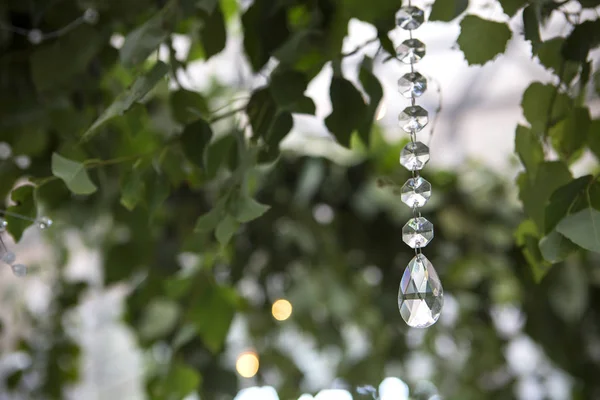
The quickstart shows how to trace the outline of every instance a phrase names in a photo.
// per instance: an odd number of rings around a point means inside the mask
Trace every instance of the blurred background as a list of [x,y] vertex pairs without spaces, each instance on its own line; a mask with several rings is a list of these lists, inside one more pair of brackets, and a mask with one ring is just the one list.
[[[295,114],[292,132],[281,142],[282,156],[276,163],[255,168],[256,198],[272,208],[260,218],[242,226],[225,249],[208,236],[191,233],[188,223],[210,208],[222,184],[199,178],[174,189],[148,225],[146,211],[127,211],[114,196],[124,172],[119,168],[95,170],[91,177],[104,188],[94,199],[70,194],[55,181],[38,194],[42,210],[54,223],[50,229],[28,228],[18,244],[3,233],[4,242],[30,270],[26,278],[15,277],[7,264],[0,269],[0,399],[234,399],[238,400],[569,399],[600,399],[600,278],[597,253],[580,254],[554,266],[541,282],[537,284],[513,236],[523,217],[514,181],[521,168],[514,151],[514,130],[523,120],[520,98],[532,81],[555,83],[556,77],[531,55],[531,46],[520,34],[524,28],[520,15],[510,19],[496,1],[472,0],[466,12],[509,23],[513,35],[504,54],[482,66],[468,66],[456,44],[460,22],[428,22],[413,33],[427,45],[427,55],[416,68],[429,79],[429,89],[418,102],[430,112],[430,124],[418,137],[431,148],[431,160],[422,174],[433,185],[433,197],[422,212],[435,226],[435,238],[425,250],[444,284],[444,309],[438,324],[425,330],[407,328],[399,314],[397,301],[399,281],[413,251],[402,242],[402,228],[412,211],[399,201],[398,189],[410,174],[398,164],[398,154],[408,140],[397,124],[397,115],[408,103],[397,91],[397,80],[409,67],[375,57],[380,44],[362,45],[378,35],[372,24],[350,18],[342,52],[358,51],[342,61],[345,77],[359,85],[357,68],[365,55],[375,58],[373,71],[385,90],[368,146],[355,142],[348,149],[332,141],[323,120],[332,110],[328,87],[333,73],[329,63],[311,80],[305,93],[317,105],[315,115]],[[251,2],[240,1],[227,21],[228,38],[224,50],[209,59],[192,59],[196,41],[183,32],[174,35],[171,46],[160,45],[158,59],[192,60],[169,81],[158,85],[140,123],[120,116],[118,130],[161,129],[173,122],[172,93],[184,90],[202,93],[212,109],[231,106],[268,82],[269,65],[259,74],[254,73],[244,53],[240,14]],[[18,169],[23,176],[47,176],[49,155],[61,134],[30,153],[22,143],[25,131],[10,131],[6,118],[0,136],[0,170]],[[87,7],[86,1],[29,1],[51,25],[55,14],[64,19]],[[543,40],[570,32],[563,15],[554,13],[540,33]],[[68,109],[54,118],[80,126],[90,121],[86,110]],[[240,114],[215,124],[220,134],[245,128],[248,119]],[[585,153],[572,167],[575,177],[588,173],[598,165],[593,155]],[[115,51],[124,47],[125,33],[111,33],[109,46]],[[2,35],[9,36],[14,27],[6,14],[0,13]],[[600,116],[600,101],[596,95],[588,103],[593,118]],[[389,35],[395,45],[407,38],[407,32],[397,30]],[[117,68],[114,76],[126,83],[128,75]],[[413,1],[429,13],[430,3]],[[2,116],[13,113],[5,101]],[[97,18],[106,18],[100,4]],[[597,64],[600,52],[591,52]]]

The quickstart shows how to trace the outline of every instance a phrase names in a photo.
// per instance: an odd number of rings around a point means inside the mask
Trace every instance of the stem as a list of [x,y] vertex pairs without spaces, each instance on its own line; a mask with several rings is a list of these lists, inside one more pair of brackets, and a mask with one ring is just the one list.
[[566,61],[562,60],[558,75],[559,76],[559,80],[558,84],[552,94],[549,104],[548,114],[545,129],[544,127],[543,138],[544,139],[548,138],[549,131],[552,126],[553,115],[552,115],[555,103],[558,96],[560,86],[563,82],[563,78],[565,67]]
[[245,110],[246,109],[246,105],[242,106],[244,107],[239,107],[235,109],[229,111],[221,115],[213,117],[208,121],[209,123],[213,123],[230,117],[235,115],[236,114]]
[[364,48],[370,44],[375,42],[379,40],[378,37],[375,37],[371,39],[356,47],[355,49],[348,53],[341,53],[339,58],[343,58],[354,55]]

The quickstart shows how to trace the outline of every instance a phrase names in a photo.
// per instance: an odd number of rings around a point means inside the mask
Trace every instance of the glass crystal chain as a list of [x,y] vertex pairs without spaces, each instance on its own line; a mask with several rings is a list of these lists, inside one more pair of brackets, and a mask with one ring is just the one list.
[[413,216],[403,227],[402,238],[405,243],[415,250],[415,255],[404,272],[399,289],[398,302],[401,316],[410,327],[425,328],[434,324],[439,318],[443,304],[443,289],[439,278],[432,264],[421,251],[434,237],[433,224],[421,215],[420,208],[424,206],[431,197],[431,184],[419,175],[430,158],[429,148],[417,139],[417,135],[429,122],[428,112],[422,107],[416,104],[417,98],[427,91],[427,79],[415,70],[415,64],[425,56],[426,48],[422,42],[414,38],[412,31],[424,23],[424,11],[413,6],[409,0],[408,5],[401,8],[396,15],[396,25],[409,32],[409,38],[400,44],[396,49],[398,60],[410,65],[410,72],[405,73],[398,81],[398,89],[403,96],[411,101],[411,105],[405,108],[398,117],[400,127],[410,136],[410,142],[402,149],[399,162],[413,174],[401,188],[401,201],[413,209]]

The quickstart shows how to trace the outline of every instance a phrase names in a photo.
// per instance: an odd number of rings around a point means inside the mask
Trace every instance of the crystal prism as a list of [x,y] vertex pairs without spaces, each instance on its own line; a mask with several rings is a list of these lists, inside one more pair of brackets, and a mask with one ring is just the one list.
[[398,87],[399,91],[404,97],[408,98],[415,97],[419,97],[426,91],[427,87],[427,79],[417,72],[409,72],[402,76],[398,81]]
[[404,203],[410,207],[421,207],[425,205],[430,198],[432,189],[430,183],[426,180],[421,177],[414,177],[416,178],[411,178],[405,183],[401,189],[401,199]]
[[400,44],[396,49],[396,53],[399,60],[406,64],[415,63],[419,61],[425,56],[426,52],[426,47],[424,43],[417,39],[407,39]]
[[434,324],[439,318],[443,305],[443,289],[439,278],[431,262],[422,254],[418,254],[409,263],[403,274],[398,295],[398,303],[401,316],[408,325],[415,328],[426,328]]
[[400,157],[400,164],[406,168],[411,171],[419,170],[423,169],[425,165],[430,159],[429,149],[426,145],[421,142],[411,142],[406,145],[401,152]]
[[405,6],[398,11],[396,15],[396,25],[403,29],[408,30],[413,30],[418,28],[424,21],[424,11],[417,7],[411,6]]
[[400,113],[398,119],[400,126],[405,132],[412,133],[419,132],[427,125],[429,121],[428,117],[428,113],[425,109],[420,106],[416,105],[407,107]]
[[421,248],[426,246],[434,238],[434,231],[433,224],[424,217],[417,217],[409,220],[404,226],[402,230],[402,238],[405,243],[412,248]]

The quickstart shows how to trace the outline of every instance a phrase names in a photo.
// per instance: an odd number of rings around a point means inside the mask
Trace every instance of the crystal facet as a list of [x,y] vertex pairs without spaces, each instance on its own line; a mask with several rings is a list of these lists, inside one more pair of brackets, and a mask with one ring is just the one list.
[[401,28],[407,30],[413,30],[418,28],[424,21],[424,11],[417,7],[411,6],[407,6],[401,8],[396,15],[396,24]]
[[410,178],[403,186],[401,190],[401,199],[404,203],[410,207],[421,207],[425,205],[431,196],[431,184],[426,180],[421,177],[416,177],[414,178]]
[[53,222],[52,220],[47,217],[42,217],[38,219],[37,222],[39,229],[44,230],[52,226]]
[[403,274],[398,295],[398,303],[401,316],[409,326],[416,328],[425,328],[434,324],[439,318],[443,304],[443,289],[439,278],[431,262],[422,254],[418,254],[409,263]]
[[27,275],[27,268],[25,265],[21,264],[16,264],[11,266],[12,268],[13,274],[18,277],[23,277]]
[[5,263],[10,265],[14,263],[16,259],[16,255],[12,252],[8,251],[2,255],[2,261]]
[[424,217],[417,217],[409,220],[404,226],[402,230],[402,238],[405,243],[412,248],[421,248],[426,246],[434,238],[434,231],[433,224]]
[[430,159],[429,149],[426,145],[421,142],[411,142],[406,145],[401,152],[400,157],[400,164],[406,168],[411,171],[419,170],[423,169],[425,165]]
[[404,97],[408,98],[415,97],[419,97],[426,91],[427,87],[427,79],[417,72],[409,72],[402,76],[398,81],[398,87],[399,91]]
[[396,53],[399,60],[406,64],[415,63],[419,61],[425,56],[426,52],[426,47],[424,43],[417,39],[407,39],[399,45],[396,49]]
[[420,131],[427,125],[429,121],[428,117],[428,113],[423,107],[416,105],[407,107],[399,114],[398,120],[401,128],[406,132],[411,133]]
[[7,228],[8,224],[8,223],[5,219],[1,218],[0,219],[0,233],[5,232]]

